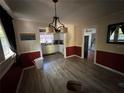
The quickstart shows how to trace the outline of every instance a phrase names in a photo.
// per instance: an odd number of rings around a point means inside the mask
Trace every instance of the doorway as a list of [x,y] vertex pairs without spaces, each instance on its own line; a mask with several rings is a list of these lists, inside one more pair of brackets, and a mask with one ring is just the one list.
[[96,41],[96,28],[87,28],[86,30],[85,28],[84,37],[84,59],[85,59],[89,62],[94,63],[95,53],[96,47],[95,49]]
[[48,33],[44,30],[46,29],[40,29],[39,33],[40,37],[40,42],[42,54],[42,56],[46,56],[51,55],[58,53],[62,55],[63,55],[64,58],[66,58],[66,45],[65,47],[66,43],[66,33]]
[[88,55],[88,48],[89,40],[89,36],[85,36],[84,39],[84,59],[87,59]]

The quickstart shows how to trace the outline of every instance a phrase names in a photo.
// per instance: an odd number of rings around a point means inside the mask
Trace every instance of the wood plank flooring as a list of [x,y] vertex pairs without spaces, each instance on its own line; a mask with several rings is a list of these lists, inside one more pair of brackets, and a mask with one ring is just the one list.
[[24,71],[24,75],[20,86],[19,93],[75,93],[77,92],[72,92],[67,90],[66,88],[66,84],[68,80],[74,80],[82,82],[83,85],[87,87],[88,91],[85,93],[124,93],[124,88],[119,87],[118,84],[120,82],[124,82],[124,77],[107,70],[106,70],[91,63],[86,62],[86,60],[80,59],[76,57],[66,59],[65,60],[61,54],[53,54],[55,55],[46,56],[44,59],[44,64],[43,69],[36,69],[35,67],[28,70]]

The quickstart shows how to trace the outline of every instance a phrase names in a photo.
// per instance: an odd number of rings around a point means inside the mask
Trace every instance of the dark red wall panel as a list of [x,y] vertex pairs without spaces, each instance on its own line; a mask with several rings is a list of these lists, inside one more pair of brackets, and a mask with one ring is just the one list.
[[75,54],[81,57],[81,47],[77,46],[75,46]]
[[21,66],[17,66],[15,63],[9,70],[2,78],[0,81],[0,93],[16,93],[16,89],[21,75],[22,71],[22,67]]
[[75,53],[75,46],[70,46],[72,47],[67,47],[66,50],[66,55],[69,56],[76,54]]
[[38,52],[32,52],[21,54],[19,58],[19,62],[23,65],[21,66],[25,68],[26,67],[28,67],[34,65],[33,61],[35,61],[33,60],[39,57],[40,57],[40,51],[36,51]]
[[66,50],[66,54],[67,56],[76,55],[81,56],[81,47],[75,46],[70,46],[72,47],[67,47]]
[[9,70],[2,78],[0,81],[0,93],[16,93],[17,86],[22,72],[23,68],[28,67],[34,65],[33,63],[34,59],[40,57],[40,51],[36,51],[38,52],[33,52],[21,54],[19,58],[19,62],[21,62],[21,64],[17,65],[18,64],[14,64]]
[[123,54],[109,53],[111,52],[98,51],[97,49],[96,56],[96,62],[100,64],[108,67],[119,71],[124,73],[124,55]]

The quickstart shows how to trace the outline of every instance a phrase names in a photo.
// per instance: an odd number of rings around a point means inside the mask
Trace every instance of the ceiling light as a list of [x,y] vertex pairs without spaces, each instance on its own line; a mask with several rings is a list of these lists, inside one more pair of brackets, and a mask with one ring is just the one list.
[[54,15],[53,20],[50,24],[49,22],[49,27],[48,28],[50,29],[46,29],[50,31],[48,32],[67,32],[67,28],[65,27],[63,23],[62,24],[58,16],[57,15],[56,2],[57,4],[58,0],[53,0],[55,9],[55,17]]

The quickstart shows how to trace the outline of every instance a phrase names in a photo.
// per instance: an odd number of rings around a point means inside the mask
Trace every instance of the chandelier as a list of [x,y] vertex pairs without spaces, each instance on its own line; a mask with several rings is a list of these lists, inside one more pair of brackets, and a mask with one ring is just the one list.
[[53,0],[54,4],[55,12],[55,17],[54,15],[53,20],[50,24],[49,22],[49,32],[66,32],[67,30],[67,28],[63,25],[65,24],[62,24],[58,16],[57,15],[56,2],[57,4],[58,0]]

